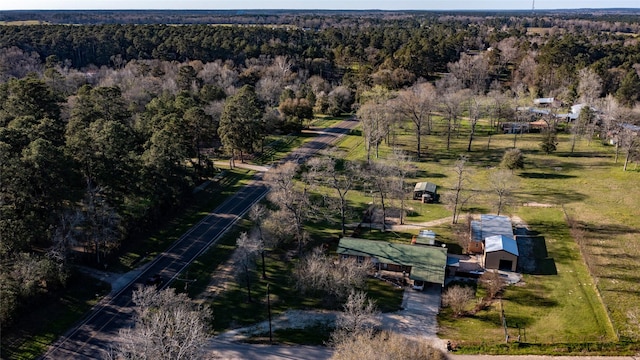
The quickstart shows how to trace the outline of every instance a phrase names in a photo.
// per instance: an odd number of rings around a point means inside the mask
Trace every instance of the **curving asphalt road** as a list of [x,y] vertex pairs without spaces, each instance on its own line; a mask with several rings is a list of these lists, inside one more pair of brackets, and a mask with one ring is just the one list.
[[[137,277],[133,279],[119,291],[104,298],[92,309],[82,321],[57,340],[40,359],[104,359],[112,347],[114,338],[121,328],[131,325],[133,320],[132,293],[136,286],[152,275],[160,273],[165,280],[164,287],[179,275],[188,265],[213,244],[247,212],[251,207],[268,193],[268,186],[263,182],[261,172],[252,181],[227,200],[188,231],[168,249],[154,259]],[[291,153],[283,162],[292,160],[301,163],[341,137],[357,125],[357,121],[343,121],[333,127],[318,131],[316,137]]]

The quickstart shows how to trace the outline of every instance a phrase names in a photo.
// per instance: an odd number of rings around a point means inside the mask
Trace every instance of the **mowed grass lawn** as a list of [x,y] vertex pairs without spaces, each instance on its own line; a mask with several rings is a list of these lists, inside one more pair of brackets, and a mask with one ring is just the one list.
[[[640,173],[634,164],[630,164],[631,171],[622,172],[624,154],[620,155],[619,163],[614,162],[615,149],[595,139],[590,142],[579,140],[572,154],[569,134],[559,133],[557,152],[550,154],[540,152],[541,134],[517,135],[516,146],[525,154],[525,169],[515,171],[519,182],[515,195],[517,205],[507,209],[505,215],[516,215],[528,222],[531,229],[546,237],[549,256],[554,258],[558,271],[557,276],[525,276],[525,286],[510,288],[505,294],[505,312],[509,327],[525,327],[528,341],[548,341],[615,340],[617,334],[622,338],[640,338],[640,329],[629,320],[629,314],[635,313],[640,316],[640,252]],[[423,157],[415,162],[418,170],[414,181],[432,181],[438,185],[440,195],[453,184],[452,166],[461,154],[469,157],[468,168],[472,170],[468,187],[474,190],[474,197],[466,207],[474,213],[495,213],[494,197],[490,189],[489,174],[498,165],[505,151],[514,145],[514,134],[494,134],[489,141],[487,123],[480,124],[470,152],[466,152],[469,131],[463,119],[460,135],[452,135],[450,149],[446,151],[446,135],[441,129],[436,116],[434,133],[423,136]],[[504,342],[504,334],[499,321],[499,313],[493,308],[475,317],[442,322],[443,335],[478,342]],[[338,145],[350,160],[366,160],[362,137],[356,131]],[[396,131],[395,145],[415,156],[416,139],[408,122],[405,127]],[[409,216],[408,223],[435,219],[420,213],[416,221]],[[552,208],[524,207],[525,203],[549,204]],[[382,158],[391,151],[387,144],[382,144],[380,153]],[[573,221],[577,230],[571,231],[563,210]],[[445,210],[432,212],[437,216],[445,214]]]
[[536,343],[616,341],[616,337],[605,310],[598,296],[592,279],[580,256],[578,247],[571,237],[561,210],[557,208],[524,208],[518,213],[531,227],[545,235],[549,255],[553,257],[558,271],[558,275],[524,275],[523,282],[515,286],[509,286],[503,295],[502,304],[496,301],[492,306],[475,314],[456,319],[451,317],[448,311],[442,312],[440,318],[440,337],[454,339],[461,345],[504,342],[505,336],[500,313],[504,311],[511,340],[515,340],[520,334],[523,342]]

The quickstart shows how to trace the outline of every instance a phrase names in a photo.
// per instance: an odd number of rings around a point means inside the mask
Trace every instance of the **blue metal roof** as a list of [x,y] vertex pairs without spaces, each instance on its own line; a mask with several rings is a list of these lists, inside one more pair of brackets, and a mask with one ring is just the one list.
[[480,229],[481,233],[481,238],[484,239],[491,236],[498,235],[503,235],[512,238],[514,237],[513,232],[511,221],[508,217],[495,215],[483,214],[481,217]]
[[496,235],[485,238],[485,251],[486,253],[498,251],[502,250],[510,253],[514,255],[519,256],[518,250],[517,243],[513,238],[502,235]]

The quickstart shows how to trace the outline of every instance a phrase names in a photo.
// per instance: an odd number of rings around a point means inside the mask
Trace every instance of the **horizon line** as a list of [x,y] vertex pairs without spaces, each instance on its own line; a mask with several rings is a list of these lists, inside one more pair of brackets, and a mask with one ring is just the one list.
[[309,8],[248,8],[226,9],[187,8],[103,8],[97,9],[92,8],[56,9],[0,9],[0,11],[355,11],[374,11],[383,12],[406,11],[414,11],[437,12],[445,11],[450,12],[473,11],[547,11],[572,10],[640,10],[640,7],[587,7],[565,8],[537,8],[534,10],[530,8],[514,9],[507,8],[477,9],[417,9],[413,8],[399,9],[337,9]]

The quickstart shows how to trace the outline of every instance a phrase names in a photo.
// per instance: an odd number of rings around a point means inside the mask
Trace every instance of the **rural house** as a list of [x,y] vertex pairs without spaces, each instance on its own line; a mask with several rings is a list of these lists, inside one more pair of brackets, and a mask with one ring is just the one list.
[[444,285],[447,261],[447,247],[425,246],[402,244],[346,237],[339,240],[337,252],[342,258],[357,258],[360,262],[369,257],[378,270],[401,272],[408,274],[414,285],[429,283]]

